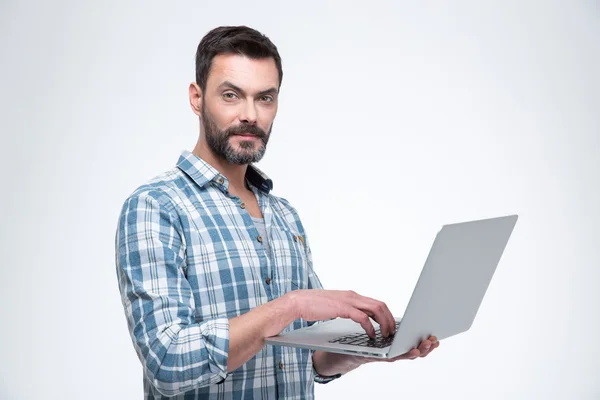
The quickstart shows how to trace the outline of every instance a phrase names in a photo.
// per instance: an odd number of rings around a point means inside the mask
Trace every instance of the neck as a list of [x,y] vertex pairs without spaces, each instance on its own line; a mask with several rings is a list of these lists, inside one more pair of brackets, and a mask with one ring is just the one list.
[[192,153],[200,158],[209,164],[226,177],[229,182],[229,192],[241,192],[247,190],[245,183],[245,177],[248,165],[238,165],[232,164],[214,155],[214,153],[206,146],[202,146],[199,142],[195,147]]

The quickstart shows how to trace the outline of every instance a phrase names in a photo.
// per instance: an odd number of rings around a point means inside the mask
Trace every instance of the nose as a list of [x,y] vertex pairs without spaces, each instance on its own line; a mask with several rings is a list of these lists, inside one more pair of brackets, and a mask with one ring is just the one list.
[[240,117],[239,115],[240,122],[249,124],[253,125],[256,124],[257,118],[257,114],[254,102],[250,101],[245,102],[240,111]]

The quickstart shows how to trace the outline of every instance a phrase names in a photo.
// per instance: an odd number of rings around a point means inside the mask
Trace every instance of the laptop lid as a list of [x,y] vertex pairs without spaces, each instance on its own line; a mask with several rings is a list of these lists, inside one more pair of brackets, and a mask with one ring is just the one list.
[[432,334],[441,340],[468,330],[472,324],[518,218],[517,214],[496,218],[445,225],[438,232],[407,307],[389,352],[387,356],[392,357],[406,353]]

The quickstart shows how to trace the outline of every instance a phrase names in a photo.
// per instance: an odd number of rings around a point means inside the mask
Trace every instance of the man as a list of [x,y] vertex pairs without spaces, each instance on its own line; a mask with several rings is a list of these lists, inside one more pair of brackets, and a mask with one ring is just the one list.
[[[361,324],[371,337],[375,333],[369,317],[379,322],[383,336],[393,335],[394,320],[385,303],[351,292],[323,290],[313,268],[309,243],[303,226],[295,209],[285,199],[271,195],[272,181],[255,166],[265,152],[278,106],[278,97],[282,79],[281,59],[274,44],[261,33],[246,27],[219,27],[209,32],[199,43],[196,58],[196,82],[189,85],[190,106],[201,122],[200,135],[193,152],[184,152],[173,169],[140,186],[124,203],[116,235],[116,259],[118,280],[128,324],[135,349],[143,365],[145,399],[173,396],[183,399],[221,398],[294,399],[313,398],[313,381],[325,383],[361,365],[376,360],[310,350],[264,345],[264,338],[305,326],[310,322],[338,317],[349,318]],[[412,359],[425,356],[439,345],[432,337],[398,359]]]

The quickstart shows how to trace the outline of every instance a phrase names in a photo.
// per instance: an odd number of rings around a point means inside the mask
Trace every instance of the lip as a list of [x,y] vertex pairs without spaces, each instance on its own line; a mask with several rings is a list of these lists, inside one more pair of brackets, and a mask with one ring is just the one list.
[[257,136],[252,134],[237,134],[234,136],[240,136],[246,138],[257,138]]

